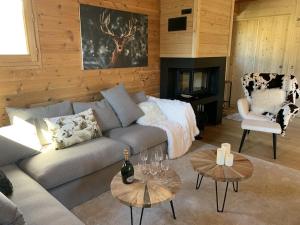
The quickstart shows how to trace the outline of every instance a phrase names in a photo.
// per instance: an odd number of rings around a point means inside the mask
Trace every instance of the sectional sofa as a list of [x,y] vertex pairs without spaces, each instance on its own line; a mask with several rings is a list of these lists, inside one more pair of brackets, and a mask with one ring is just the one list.
[[[142,126],[134,123],[126,127],[120,125],[110,124],[110,115],[106,113],[113,113],[105,99],[101,101],[92,103],[85,103],[88,105],[79,105],[77,103],[65,102],[54,105],[55,107],[50,106],[24,110],[10,109],[10,117],[18,117],[29,122],[32,115],[45,116],[55,116],[73,113],[75,108],[82,108],[91,107],[102,112],[106,112],[103,124],[106,126],[101,128],[103,135],[99,138],[60,150],[49,149],[38,152],[25,146],[14,142],[5,137],[0,136],[0,151],[2,159],[0,159],[0,170],[4,171],[14,186],[14,190],[13,194],[10,198],[19,208],[23,214],[24,218],[28,225],[62,225],[73,224],[71,225],[83,224],[68,210],[101,194],[109,189],[111,178],[120,170],[122,163],[124,149],[130,149],[131,157],[132,162],[136,162],[139,152],[146,150],[151,151],[157,148],[163,149],[165,152],[167,148],[167,137],[165,132],[159,128],[147,126]],[[139,104],[139,98],[136,96],[132,96],[135,102]],[[0,135],[2,130],[10,128],[14,130],[13,126],[9,127],[0,128]],[[30,157],[26,156],[29,151]]]

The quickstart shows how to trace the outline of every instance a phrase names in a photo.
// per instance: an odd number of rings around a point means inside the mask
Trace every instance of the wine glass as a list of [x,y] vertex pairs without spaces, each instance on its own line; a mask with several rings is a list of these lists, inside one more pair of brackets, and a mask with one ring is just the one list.
[[157,162],[158,160],[159,163],[159,168],[160,166],[159,170],[160,170],[159,172],[161,172],[161,167],[161,163],[163,160],[163,153],[161,145],[155,152],[155,157]]
[[157,168],[158,170],[157,165],[157,154],[156,152],[152,152],[150,160],[150,174],[154,176],[156,175],[158,171]]
[[158,173],[157,166],[158,168],[158,163],[157,165],[158,161],[157,163],[154,159],[154,161],[151,161],[150,169],[150,173],[153,177],[154,176]]
[[148,156],[148,152],[145,150],[144,150],[140,152],[140,158],[142,162],[142,170],[145,175],[147,172],[147,167],[146,163],[147,165]]
[[162,160],[161,167],[164,172],[164,176],[166,177],[167,172],[169,169],[170,165],[169,164],[168,155],[166,155],[166,158],[163,162]]

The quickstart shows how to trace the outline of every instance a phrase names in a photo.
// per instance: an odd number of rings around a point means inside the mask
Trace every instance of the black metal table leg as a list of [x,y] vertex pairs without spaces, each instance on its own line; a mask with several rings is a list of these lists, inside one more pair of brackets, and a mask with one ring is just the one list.
[[173,215],[173,217],[176,221],[176,217],[174,207],[173,202],[171,199],[170,203]]
[[[238,192],[239,184],[238,182],[232,182],[233,190],[236,192]],[[235,184],[236,184],[236,185],[235,186]]]
[[130,210],[131,218],[131,225],[133,225],[133,219],[132,206],[130,206]]
[[198,190],[200,188],[203,177],[202,175],[199,183],[200,174],[199,173],[197,177],[196,188]]
[[276,161],[276,151],[277,139],[277,135],[273,133],[273,157]]
[[247,133],[248,133],[248,130],[244,130],[243,133],[242,138],[240,143],[239,152],[240,154],[242,149]]
[[[173,202],[171,199],[170,203],[173,215],[173,217],[176,221],[176,217],[174,207]],[[142,223],[142,220],[144,211],[144,207],[143,206],[141,213],[139,225],[143,224]],[[132,206],[130,206],[131,221],[131,225],[133,225],[133,217]]]
[[226,186],[225,193],[222,206],[222,209],[219,209],[219,205],[218,192],[217,181],[215,181],[216,197],[217,208],[217,212],[223,212],[224,210],[224,208],[226,200],[227,193],[228,187],[228,183],[230,182],[226,182]]
[[143,214],[144,210],[144,207],[143,207],[141,212],[140,221],[139,225],[143,224],[142,223]]

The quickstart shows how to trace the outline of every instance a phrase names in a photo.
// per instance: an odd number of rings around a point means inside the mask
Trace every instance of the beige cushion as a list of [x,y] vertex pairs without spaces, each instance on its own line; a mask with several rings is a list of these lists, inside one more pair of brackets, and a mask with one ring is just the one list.
[[285,100],[285,93],[283,90],[279,89],[267,89],[265,90],[258,90],[252,93],[251,110],[253,112],[256,114],[263,114],[264,112],[268,112],[273,114],[276,115],[279,111],[281,107]]
[[50,118],[46,118],[45,120],[52,137],[54,147],[57,149],[61,149],[80,143],[102,136],[99,126],[95,117],[92,108],[85,111],[74,115],[60,117]]

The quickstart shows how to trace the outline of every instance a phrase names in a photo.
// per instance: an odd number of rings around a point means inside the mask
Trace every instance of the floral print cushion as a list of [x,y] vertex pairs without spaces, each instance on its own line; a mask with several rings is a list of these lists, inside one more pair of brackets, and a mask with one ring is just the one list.
[[82,112],[74,115],[65,116],[52,118],[46,118],[44,119],[47,124],[49,132],[50,132],[55,149],[63,149],[73,145],[87,141],[102,136],[102,134],[92,109],[87,110]]

